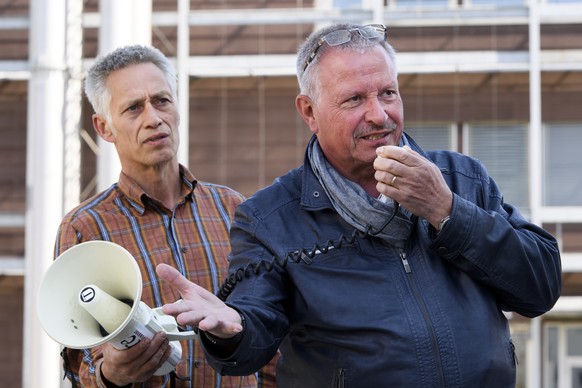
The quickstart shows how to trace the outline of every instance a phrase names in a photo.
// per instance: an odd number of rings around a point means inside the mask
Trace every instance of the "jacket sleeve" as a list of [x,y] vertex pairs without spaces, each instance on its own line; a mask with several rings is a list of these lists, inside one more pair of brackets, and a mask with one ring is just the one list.
[[[206,353],[209,362],[215,370],[224,375],[245,375],[253,373],[267,365],[259,374],[260,378],[262,373],[274,374],[276,363],[279,357],[278,346],[290,327],[283,307],[288,297],[286,293],[291,287],[286,283],[285,270],[281,265],[273,265],[273,260],[282,261],[269,249],[270,243],[269,230],[256,214],[248,203],[244,203],[237,208],[234,222],[230,230],[232,251],[229,265],[230,279],[236,278],[236,284],[225,303],[236,308],[244,319],[244,330],[236,349],[228,354],[222,354],[220,347],[213,346],[201,337],[201,343]],[[271,378],[263,381],[268,382]]]
[[444,169],[443,174],[454,192],[453,205],[450,221],[433,242],[431,247],[443,258],[459,268],[473,278],[489,287],[497,297],[500,308],[506,311],[513,311],[527,317],[535,317],[551,309],[559,297],[561,290],[561,262],[559,250],[556,240],[548,232],[526,220],[514,206],[504,203],[500,192],[492,178],[488,176],[484,167],[477,160],[471,160],[478,173],[469,179],[468,174],[458,174],[462,177],[452,178],[449,170]]

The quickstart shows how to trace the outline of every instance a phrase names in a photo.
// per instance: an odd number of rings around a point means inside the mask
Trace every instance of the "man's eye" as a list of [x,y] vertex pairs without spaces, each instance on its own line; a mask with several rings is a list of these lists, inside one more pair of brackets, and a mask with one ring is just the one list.
[[158,106],[164,106],[171,103],[171,101],[169,98],[163,97],[161,97],[156,100],[155,100],[154,104]]
[[354,95],[345,100],[345,104],[354,104],[359,102],[360,100],[361,102],[362,97],[358,95]]
[[137,105],[133,105],[127,108],[129,109],[126,110],[131,111],[136,111],[139,107]]

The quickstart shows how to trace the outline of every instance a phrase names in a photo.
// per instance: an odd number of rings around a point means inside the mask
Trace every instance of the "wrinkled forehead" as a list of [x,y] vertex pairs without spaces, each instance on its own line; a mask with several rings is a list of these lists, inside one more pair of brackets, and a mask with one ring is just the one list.
[[162,70],[152,63],[143,63],[128,66],[114,71],[110,73],[107,79],[107,86],[111,97],[112,103],[121,101],[147,99],[155,96],[166,95],[171,96],[171,88]]

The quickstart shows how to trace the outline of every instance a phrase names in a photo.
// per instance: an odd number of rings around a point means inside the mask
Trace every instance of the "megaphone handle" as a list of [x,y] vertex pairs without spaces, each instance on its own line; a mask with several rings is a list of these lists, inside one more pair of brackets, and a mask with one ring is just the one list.
[[[157,314],[155,315],[157,323],[167,332],[173,332],[178,331],[178,328],[177,323],[174,318],[174,317],[166,315],[161,315]],[[157,313],[159,311],[155,310],[153,310]]]
[[186,340],[191,339],[195,339],[199,336],[193,331],[185,331],[183,332],[167,332],[167,337],[169,341]]
[[171,341],[193,339],[197,338],[197,334],[193,331],[186,331],[180,332],[178,329],[177,324],[174,317],[163,314],[161,306],[152,310],[156,316],[157,321],[162,327],[167,334],[168,341]]

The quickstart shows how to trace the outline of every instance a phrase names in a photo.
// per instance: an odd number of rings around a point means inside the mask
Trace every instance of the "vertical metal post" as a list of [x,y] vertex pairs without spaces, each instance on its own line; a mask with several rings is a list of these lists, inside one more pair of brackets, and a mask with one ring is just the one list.
[[188,167],[189,159],[189,65],[190,33],[189,24],[190,4],[190,0],[179,0],[178,5],[178,12],[177,59],[176,64],[178,76],[178,89],[179,103],[180,125],[179,130],[180,140],[180,144],[178,152],[178,161]]
[[541,222],[539,218],[539,211],[542,206],[542,173],[543,169],[542,162],[542,113],[541,90],[540,35],[540,21],[538,0],[530,0],[529,27],[529,54],[530,60],[529,74],[530,116],[529,149],[529,162],[530,168],[529,172],[531,221],[537,224]]
[[[152,0],[100,0],[100,11],[101,21],[99,35],[99,54],[106,54],[119,47],[132,44],[150,45],[152,40]],[[121,167],[118,156],[113,145],[98,138],[99,151],[97,162],[97,191],[102,191],[118,180]]]
[[[539,210],[542,205],[542,144],[542,123],[541,82],[540,45],[540,27],[539,0],[529,0],[529,54],[530,58],[529,65],[530,115],[529,138],[529,181],[531,221],[536,224],[542,224],[539,215]],[[526,385],[531,388],[541,388],[542,365],[541,318],[535,318],[531,321],[530,328],[529,352],[528,357],[529,361],[526,366]]]
[[365,21],[364,24],[372,23],[379,24],[385,24],[384,17],[384,0],[362,0],[362,5],[363,9],[370,9],[372,12],[372,21]]
[[24,388],[45,387],[50,388],[59,386],[61,372],[59,358],[60,346],[44,333],[37,315],[38,289],[46,270],[52,262],[55,234],[63,212],[63,158],[64,144],[63,121],[66,77],[65,60],[66,20],[66,0],[49,0],[30,2],[29,59],[31,74],[28,90],[27,123],[27,165],[26,172],[27,206],[25,220],[25,270],[23,372],[22,379]]
[[81,121],[81,112],[83,89],[82,85],[83,79],[82,59],[83,41],[83,28],[82,24],[83,10],[83,2],[76,0],[67,0],[66,18],[65,63],[66,68],[63,122],[64,140],[63,138],[64,150],[63,155],[64,159],[63,166],[63,212],[67,212],[79,203],[81,188],[81,139],[80,135]]

